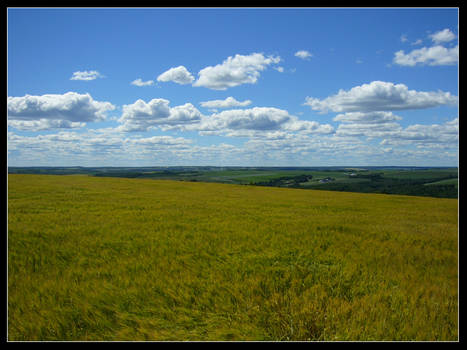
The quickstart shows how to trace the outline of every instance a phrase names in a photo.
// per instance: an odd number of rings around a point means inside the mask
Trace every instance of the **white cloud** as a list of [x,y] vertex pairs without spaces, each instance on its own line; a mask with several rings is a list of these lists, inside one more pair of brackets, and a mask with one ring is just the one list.
[[[426,135],[432,135],[438,137],[443,134],[455,135],[457,136],[459,131],[458,126],[458,119],[456,118],[453,122],[449,123],[445,123],[444,125],[437,124],[429,125],[425,125],[417,124],[408,126],[404,131],[407,135],[410,133]],[[404,134],[401,135],[404,137]]]
[[442,65],[453,65],[458,63],[459,57],[459,46],[457,45],[452,48],[446,48],[442,46],[438,45],[431,47],[423,47],[423,48],[414,50],[409,53],[405,54],[403,50],[396,52],[393,61],[396,64],[407,66],[414,66],[418,64],[423,65],[429,65],[433,66]]
[[169,107],[169,101],[164,99],[153,99],[147,103],[139,98],[135,103],[128,105],[124,105],[122,115],[118,121],[122,124],[119,130],[127,132],[130,131],[145,131],[152,127],[175,128],[180,125],[198,122],[201,118],[201,114],[191,103],[187,103],[184,105],[173,107],[174,108]]
[[149,86],[154,84],[154,81],[152,80],[144,81],[143,82],[141,78],[139,78],[131,82],[132,85],[139,86],[139,87],[144,86]]
[[301,120],[294,116],[293,115],[291,119],[288,123],[284,124],[283,130],[294,132],[298,132],[301,134],[330,134],[334,133],[334,128],[329,124],[321,124],[315,121]]
[[[162,165],[166,165],[180,157],[182,160],[187,152],[185,159],[196,156],[195,150],[191,151],[193,142],[192,140],[180,137],[165,136],[141,137],[137,135],[131,138],[126,138],[114,130],[110,132],[99,132],[93,129],[83,133],[71,132],[60,132],[53,134],[30,136],[17,135],[12,132],[8,132],[8,144],[9,160],[11,159],[29,164],[59,165],[63,166],[74,165],[78,162],[90,166],[101,166],[122,164],[145,161],[151,166],[156,162]],[[127,156],[131,153],[131,159]]]
[[341,123],[336,130],[336,135],[341,136],[363,136],[371,138],[378,137],[385,137],[394,133],[400,132],[402,128],[398,123],[394,122],[403,119],[391,112],[377,111],[373,112],[351,112],[337,115],[333,120]]
[[200,86],[215,90],[225,90],[228,88],[244,84],[253,84],[257,82],[261,71],[265,70],[268,65],[279,63],[281,59],[277,57],[270,56],[266,57],[260,53],[255,53],[248,55],[235,55],[234,57],[230,56],[220,64],[213,66],[209,66],[198,72],[199,77],[197,81],[194,82],[193,86]]
[[296,57],[306,60],[312,57],[312,54],[309,52],[305,50],[299,50],[301,51],[297,51],[295,54]]
[[209,117],[203,118],[203,122],[199,129],[203,130],[238,130],[242,129],[253,130],[275,130],[280,129],[281,125],[290,120],[291,118],[287,111],[271,107],[255,107],[247,110],[239,109],[228,110],[213,114]]
[[410,44],[413,46],[422,44],[422,40],[420,39],[418,39],[414,42]]
[[270,160],[272,164],[276,164],[280,162],[284,164],[308,164],[311,159],[316,165],[316,161],[321,161],[328,165],[333,162],[340,164],[347,162],[351,158],[355,157],[356,151],[366,146],[358,138],[332,135],[314,135],[311,137],[305,134],[299,134],[295,135],[287,134],[280,137],[273,137],[269,138],[261,137],[253,138],[245,143],[245,148],[248,152],[262,160]]
[[190,126],[189,130],[198,130],[201,135],[223,135],[233,137],[251,137],[260,135],[265,138],[272,133],[277,136],[277,132],[310,134],[312,133],[325,134],[332,133],[334,130],[332,126],[328,124],[323,125],[315,121],[300,120],[295,116],[291,115],[285,110],[279,109],[272,107],[255,107],[250,109],[235,109],[223,111],[219,113],[215,113],[210,116],[203,116],[200,123]]
[[391,137],[386,138],[380,143],[383,145],[400,145],[415,144],[420,147],[425,146],[432,148],[458,148],[459,130],[458,117],[443,124],[424,125],[418,124],[411,125],[397,133],[390,135]]
[[386,123],[391,121],[400,120],[403,118],[393,114],[392,112],[375,111],[373,112],[369,112],[365,113],[361,112],[351,112],[343,114],[339,114],[332,119],[335,121],[346,123],[372,124]]
[[[330,134],[291,133],[289,129],[295,118],[283,112],[277,112],[277,130],[249,129],[227,129],[223,134],[232,137],[245,137],[250,138],[240,146],[235,146],[224,143],[199,146],[195,141],[183,137],[159,136],[143,137],[137,134],[128,134],[109,128],[84,132],[60,132],[52,134],[29,136],[16,135],[14,132],[8,131],[8,152],[10,164],[67,165],[82,164],[86,166],[175,165],[205,164],[256,165],[307,165],[314,164],[341,165],[349,162],[373,164],[430,164],[430,162],[453,162],[458,156],[458,117],[442,124],[426,125],[411,125],[404,129],[388,120],[385,124],[379,117],[378,123],[359,123],[366,118],[348,113],[346,123],[342,122],[337,131]],[[384,138],[379,145],[374,146],[362,140],[360,136]]]
[[429,36],[435,44],[438,44],[453,41],[456,37],[457,36],[448,29],[443,29],[445,30],[439,31]]
[[159,148],[162,146],[169,146],[178,148],[185,147],[194,141],[180,137],[176,138],[171,136],[151,136],[153,137],[141,138],[127,139],[127,143],[134,145],[141,145],[150,148]]
[[94,71],[80,71],[74,72],[70,80],[80,80],[87,81],[94,80],[98,78],[102,78],[103,76],[98,71],[92,70]]
[[306,97],[306,102],[303,104],[310,106],[312,110],[320,111],[324,113],[329,111],[338,112],[359,112],[382,111],[413,109],[421,109],[450,104],[456,104],[458,100],[457,96],[453,96],[448,92],[436,91],[438,92],[426,92],[410,90],[403,84],[394,84],[390,82],[374,81],[373,82],[354,87],[348,91],[341,90],[335,95],[326,98],[322,100],[310,97]]
[[236,100],[236,99],[232,97],[228,97],[224,100],[214,100],[202,102],[201,101],[200,105],[206,108],[227,108],[240,107],[244,107],[249,105],[253,102],[250,100],[246,100],[242,102]]
[[74,128],[84,126],[83,122],[93,122],[105,120],[107,112],[115,109],[115,106],[108,102],[95,101],[89,94],[80,94],[73,92],[69,92],[62,95],[58,94],[49,94],[37,96],[30,95],[26,95],[22,97],[8,97],[8,117],[10,126],[24,130],[40,130],[60,128]]
[[399,133],[402,129],[399,123],[385,122],[382,123],[348,123],[340,124],[336,131],[336,135],[341,136],[363,136],[372,138],[379,137],[385,137]]
[[170,69],[163,73],[158,76],[157,81],[166,82],[172,81],[178,84],[182,84],[183,85],[193,83],[194,79],[193,75],[183,66],[179,66]]
[[[443,124],[423,125],[418,124],[410,125],[404,128],[399,124],[394,121],[402,120],[402,118],[389,112],[380,112],[361,113],[363,112],[353,112],[337,115],[333,120],[342,123],[338,126],[334,135],[338,137],[365,137],[369,139],[377,138],[382,139],[379,145],[386,146],[395,146],[399,147],[414,146],[418,148],[447,149],[449,148],[456,149],[458,140],[458,117]],[[391,149],[397,153],[400,150]]]
[[408,40],[407,35],[403,34],[402,36],[401,34],[400,41],[403,42],[407,42]]
[[8,120],[8,126],[14,128],[18,130],[27,131],[38,131],[58,129],[66,129],[79,128],[84,127],[87,123],[77,122],[71,122],[67,120],[58,120],[42,119],[44,118],[37,120]]
[[174,107],[170,109],[170,116],[165,120],[160,123],[166,128],[164,129],[172,128],[176,128],[181,125],[197,123],[201,120],[202,114],[190,103],[186,103],[186,104]]

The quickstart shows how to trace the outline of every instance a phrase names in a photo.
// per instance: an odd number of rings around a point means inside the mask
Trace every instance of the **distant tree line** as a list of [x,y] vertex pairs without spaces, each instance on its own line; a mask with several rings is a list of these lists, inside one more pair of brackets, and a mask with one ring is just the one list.
[[272,179],[265,181],[263,181],[251,183],[253,185],[261,186],[284,187],[284,186],[289,187],[302,187],[300,184],[307,181],[311,180],[314,176],[307,174],[300,174],[302,175],[290,176],[284,176]]
[[339,183],[326,183],[314,189],[342,191],[351,192],[376,193],[408,195],[437,197],[440,198],[458,198],[458,190],[456,186],[452,184],[428,185],[430,186],[424,185],[430,182],[439,181],[448,178],[454,178],[452,177],[445,177],[437,179],[405,179],[389,178],[381,176],[381,174],[370,174],[366,175],[359,175],[360,178],[367,178],[371,181],[363,182],[347,183],[343,182]]

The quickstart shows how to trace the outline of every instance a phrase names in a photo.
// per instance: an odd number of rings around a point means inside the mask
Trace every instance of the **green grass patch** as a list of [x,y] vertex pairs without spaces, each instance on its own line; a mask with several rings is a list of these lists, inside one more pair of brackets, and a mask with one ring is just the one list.
[[438,185],[455,185],[456,188],[458,188],[458,182],[459,182],[457,178],[452,178],[454,179],[449,179],[433,182],[424,184],[427,186]]

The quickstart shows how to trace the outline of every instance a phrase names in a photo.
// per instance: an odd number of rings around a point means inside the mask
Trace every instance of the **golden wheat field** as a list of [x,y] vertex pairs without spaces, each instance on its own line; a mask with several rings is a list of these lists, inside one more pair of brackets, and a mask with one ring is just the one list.
[[41,175],[8,175],[8,340],[169,340],[302,341],[437,340],[458,341],[458,200],[421,197],[336,192],[158,180]]

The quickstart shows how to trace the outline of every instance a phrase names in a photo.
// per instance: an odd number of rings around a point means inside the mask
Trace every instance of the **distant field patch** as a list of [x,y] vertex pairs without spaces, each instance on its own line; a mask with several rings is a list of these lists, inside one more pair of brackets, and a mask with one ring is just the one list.
[[385,177],[389,178],[404,179],[428,179],[433,178],[435,179],[441,176],[452,176],[457,175],[457,171],[454,172],[452,169],[438,169],[434,170],[427,170],[405,171],[382,171]]
[[434,182],[425,184],[426,186],[435,185],[455,185],[457,189],[458,185],[458,179],[456,178],[454,179],[448,179]]

